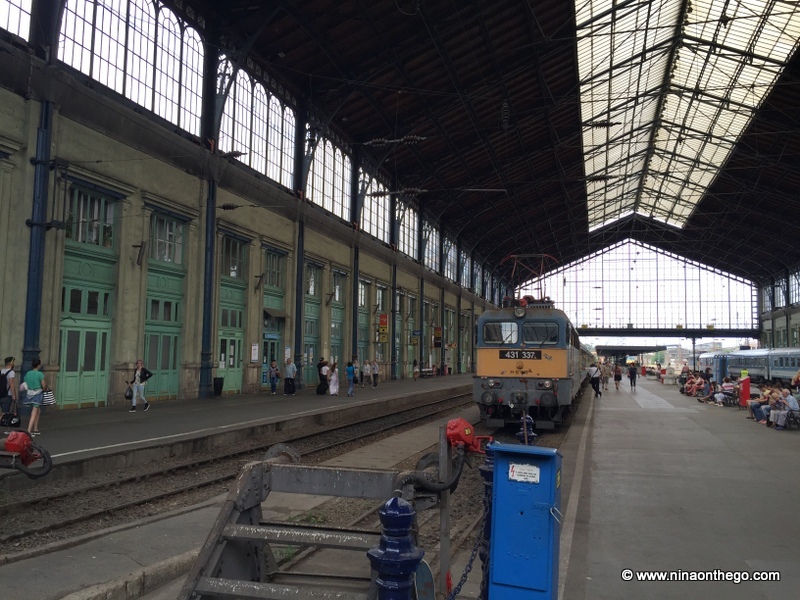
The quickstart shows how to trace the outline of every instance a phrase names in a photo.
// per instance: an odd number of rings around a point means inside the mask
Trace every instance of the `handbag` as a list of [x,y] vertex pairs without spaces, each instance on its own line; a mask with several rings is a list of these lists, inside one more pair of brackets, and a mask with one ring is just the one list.
[[133,392],[132,388],[129,384],[125,392],[124,396],[126,400],[132,400],[133,398]]
[[18,414],[17,405],[16,399],[12,404],[8,413],[3,414],[0,418],[0,426],[7,427],[16,428],[21,426],[21,420]]
[[54,393],[52,390],[48,389],[43,392],[42,403],[43,406],[48,406],[55,405],[56,401]]

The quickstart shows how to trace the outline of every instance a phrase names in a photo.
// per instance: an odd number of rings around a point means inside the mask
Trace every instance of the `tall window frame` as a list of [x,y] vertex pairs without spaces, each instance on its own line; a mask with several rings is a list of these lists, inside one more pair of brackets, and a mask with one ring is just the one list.
[[101,3],[88,0],[66,0],[61,21],[58,52],[59,60],[192,134],[199,136],[204,53],[201,35],[161,3],[147,0],[107,0]]
[[150,221],[150,247],[149,258],[160,262],[181,265],[183,260],[183,248],[184,222],[180,220],[158,212],[153,212]]
[[74,184],[70,186],[65,210],[66,220],[66,239],[71,242],[95,246],[109,249],[113,249],[115,240],[114,223],[117,198]]
[[223,235],[220,252],[220,272],[223,277],[227,277],[244,281],[245,276],[247,244],[240,240],[227,235]]
[[388,245],[390,238],[390,199],[388,187],[377,179],[368,175],[362,170],[359,175],[362,182],[369,176],[369,181],[364,198],[360,223],[361,229]]
[[399,225],[398,249],[409,257],[415,260],[419,260],[418,244],[419,242],[419,221],[418,212],[412,206],[401,201],[397,201],[397,218]]
[[18,36],[26,41],[29,41],[30,31],[30,24],[32,5],[32,0],[2,0],[0,3],[0,16],[6,17],[0,21],[0,28],[4,29]]

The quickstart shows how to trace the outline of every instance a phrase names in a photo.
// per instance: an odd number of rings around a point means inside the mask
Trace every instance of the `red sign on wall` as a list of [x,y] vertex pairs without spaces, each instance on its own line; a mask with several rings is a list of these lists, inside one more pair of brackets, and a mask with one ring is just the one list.
[[384,313],[379,314],[379,326],[384,327],[388,327],[388,314]]

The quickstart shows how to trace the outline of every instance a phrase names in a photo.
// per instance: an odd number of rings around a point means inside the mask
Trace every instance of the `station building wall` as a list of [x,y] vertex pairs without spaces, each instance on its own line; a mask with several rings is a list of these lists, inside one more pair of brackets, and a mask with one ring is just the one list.
[[[443,348],[433,348],[433,327],[444,327],[443,312],[451,315],[449,329],[457,327],[459,312],[463,318],[461,331],[444,331],[442,342],[464,344],[476,314],[487,302],[375,239],[234,160],[212,154],[197,140],[79,75],[40,63],[28,54],[9,46],[12,67],[0,73],[0,256],[4,274],[0,310],[0,354],[21,357],[25,330],[31,227],[24,225],[32,211],[37,137],[44,98],[53,105],[46,222],[66,226],[49,228],[45,235],[39,349],[47,379],[54,382],[61,409],[121,404],[126,384],[139,357],[155,375],[147,395],[153,401],[198,397],[206,284],[204,271],[205,229],[210,180],[217,180],[214,248],[215,266],[211,284],[213,376],[224,377],[223,393],[253,393],[269,387],[264,375],[270,359],[301,359],[308,384],[316,379],[315,362],[319,356],[379,360],[381,378],[410,376],[413,359],[441,365]],[[452,370],[467,370],[471,349],[462,347]],[[296,339],[297,305],[303,306],[302,340]],[[314,294],[308,294],[308,266],[316,269]],[[359,299],[359,283],[368,284],[368,297]],[[304,277],[299,303],[297,277]]]

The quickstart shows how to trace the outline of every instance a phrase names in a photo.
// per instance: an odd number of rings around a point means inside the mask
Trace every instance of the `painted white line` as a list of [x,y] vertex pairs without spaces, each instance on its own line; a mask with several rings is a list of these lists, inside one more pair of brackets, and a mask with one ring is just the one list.
[[563,600],[564,590],[567,579],[572,543],[574,535],[574,529],[581,491],[586,450],[586,444],[595,402],[591,401],[585,421],[579,444],[575,470],[569,495],[568,508],[564,517],[564,526],[561,531],[558,594],[558,599]]

